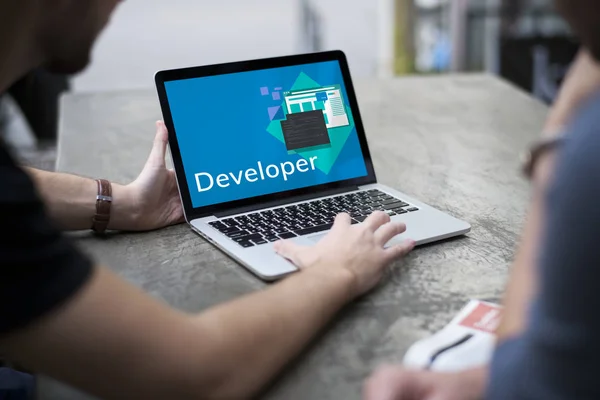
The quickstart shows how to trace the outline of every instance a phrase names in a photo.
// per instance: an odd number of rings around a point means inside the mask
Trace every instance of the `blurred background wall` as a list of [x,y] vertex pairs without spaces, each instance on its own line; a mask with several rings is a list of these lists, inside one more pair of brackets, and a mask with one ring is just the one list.
[[41,69],[33,72],[12,87],[7,95],[0,97],[0,122],[4,136],[21,147],[50,146],[55,142],[59,95],[67,91],[97,91],[153,88],[153,72],[162,69],[342,48],[347,54],[353,76],[358,79],[421,74],[484,72],[498,75],[520,87],[548,104],[553,101],[558,87],[579,46],[553,8],[550,0],[170,0],[127,0],[119,6],[109,26],[94,49],[92,66],[76,77],[52,75]]
[[358,76],[372,75],[376,67],[376,52],[372,44],[377,42],[377,0],[321,0],[317,1],[285,0],[128,0],[120,5],[110,25],[101,38],[94,52],[94,61],[89,69],[73,81],[74,90],[106,90],[152,86],[154,72],[159,69],[180,67],[283,55],[322,49],[343,48],[347,51],[354,74]]

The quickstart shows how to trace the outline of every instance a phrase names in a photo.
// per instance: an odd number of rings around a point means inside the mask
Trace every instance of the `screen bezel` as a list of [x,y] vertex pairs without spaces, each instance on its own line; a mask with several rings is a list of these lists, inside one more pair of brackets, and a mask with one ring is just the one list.
[[[346,57],[342,50],[280,57],[178,69],[160,71],[155,74],[155,81],[164,120],[169,132],[169,143],[185,214],[188,221],[199,218],[225,212],[232,209],[255,206],[265,202],[275,202],[298,196],[304,196],[337,189],[341,189],[376,183],[376,178],[361,116]],[[166,82],[235,73],[323,62],[338,61],[341,69],[348,98],[368,175],[362,177],[312,186],[243,199],[193,208],[189,187],[185,174],[177,137],[165,86]]]

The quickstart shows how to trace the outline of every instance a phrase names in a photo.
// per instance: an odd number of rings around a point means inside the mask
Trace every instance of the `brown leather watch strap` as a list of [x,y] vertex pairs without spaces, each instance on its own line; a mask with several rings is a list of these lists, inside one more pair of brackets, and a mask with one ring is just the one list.
[[97,181],[98,187],[98,194],[96,197],[96,213],[92,219],[92,230],[97,233],[101,233],[105,232],[108,226],[110,218],[110,212],[112,200],[112,188],[110,182],[104,179],[98,179]]

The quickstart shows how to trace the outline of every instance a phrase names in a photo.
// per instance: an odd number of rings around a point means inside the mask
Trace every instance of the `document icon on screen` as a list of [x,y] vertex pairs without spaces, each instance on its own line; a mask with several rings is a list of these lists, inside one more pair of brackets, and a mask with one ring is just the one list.
[[326,127],[329,129],[349,125],[349,121],[341,91],[340,85],[330,85],[332,86],[321,87],[313,89],[287,92],[284,95],[285,103],[288,115],[298,113],[319,110],[323,113],[325,120]]
[[283,133],[285,145],[288,151],[323,145],[328,145],[331,143],[325,122],[325,118],[323,112],[319,110],[288,114],[287,119],[281,121],[281,126]]

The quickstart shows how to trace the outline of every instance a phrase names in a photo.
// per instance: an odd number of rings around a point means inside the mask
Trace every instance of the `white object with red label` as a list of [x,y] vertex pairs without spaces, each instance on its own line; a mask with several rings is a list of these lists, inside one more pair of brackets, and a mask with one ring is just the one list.
[[417,342],[408,350],[404,358],[404,365],[409,368],[420,369],[427,369],[436,371],[453,372],[463,370],[486,364],[490,361],[494,350],[496,339],[495,332],[500,322],[502,314],[502,306],[477,300],[471,300],[451,322],[441,330],[433,335]]

